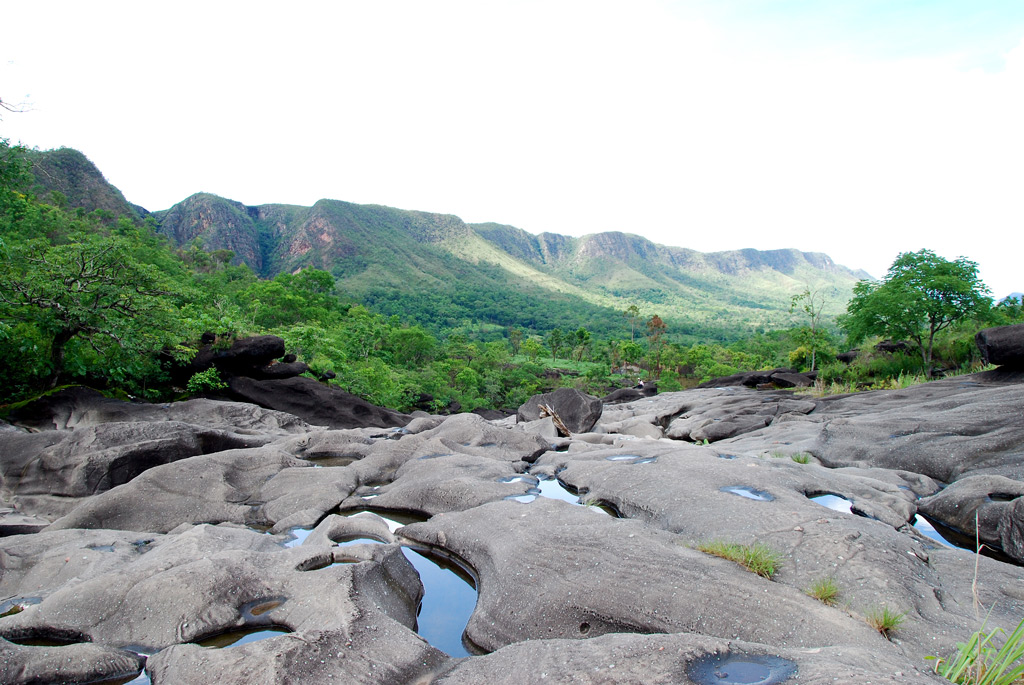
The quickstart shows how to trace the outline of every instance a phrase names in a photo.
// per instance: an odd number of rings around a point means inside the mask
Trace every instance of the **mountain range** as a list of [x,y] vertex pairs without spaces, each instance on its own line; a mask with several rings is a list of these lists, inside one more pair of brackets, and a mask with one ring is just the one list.
[[621,312],[634,303],[645,318],[656,313],[668,323],[678,339],[727,339],[759,330],[794,324],[790,298],[807,287],[827,293],[826,314],[841,313],[855,283],[870,275],[838,265],[827,255],[790,249],[761,251],[750,249],[708,253],[656,244],[636,234],[603,232],[577,238],[551,233],[535,234],[499,223],[467,224],[457,216],[324,199],[310,207],[279,204],[250,206],[208,193],[197,193],[164,210],[151,212],[128,201],[81,152],[64,149],[31,153],[37,195],[55,197],[70,206],[145,219],[177,246],[195,244],[207,250],[233,250],[235,263],[244,263],[263,278],[312,266],[333,273],[340,291],[382,313],[395,314],[435,329],[456,326],[518,326],[541,333],[556,326],[568,330],[583,325],[598,332],[618,331],[626,324]]

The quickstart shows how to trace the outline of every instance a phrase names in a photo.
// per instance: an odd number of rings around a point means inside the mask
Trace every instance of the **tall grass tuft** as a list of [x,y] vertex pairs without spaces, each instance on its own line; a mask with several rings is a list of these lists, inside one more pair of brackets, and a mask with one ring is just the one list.
[[958,643],[956,652],[948,657],[944,658],[932,656],[925,658],[935,661],[934,668],[935,673],[958,685],[1013,685],[1024,681],[1024,619],[997,650],[995,645],[996,639],[1006,633],[999,627],[985,634],[984,626],[973,634],[967,643]]

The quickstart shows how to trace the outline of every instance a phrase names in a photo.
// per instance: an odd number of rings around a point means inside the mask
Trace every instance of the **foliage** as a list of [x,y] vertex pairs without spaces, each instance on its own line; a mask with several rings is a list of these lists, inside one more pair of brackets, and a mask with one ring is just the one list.
[[837,603],[840,592],[839,586],[835,578],[831,576],[815,579],[805,591],[806,594],[829,606],[833,606]]
[[[145,247],[129,226],[121,226],[122,233],[83,232],[71,220],[65,220],[69,232],[53,240],[37,236],[10,245],[0,269],[0,302],[5,318],[28,324],[49,347],[47,372],[49,387],[54,387],[69,365],[93,353],[101,358],[115,354],[111,346],[130,355],[174,345],[186,334],[177,313],[180,296],[174,294],[172,279],[155,265],[138,258]],[[87,344],[91,351],[81,348],[78,360],[66,359],[69,346],[79,340]]]
[[847,307],[847,314],[840,319],[840,324],[847,332],[853,345],[872,335],[882,335],[915,342],[919,350],[925,374],[931,376],[932,352],[936,334],[957,322],[983,313],[989,306],[988,289],[979,278],[977,264],[963,257],[949,262],[929,250],[901,253],[891,266],[884,280],[880,282],[861,281],[854,287],[853,296]]
[[878,607],[876,606],[869,609],[865,614],[865,621],[873,628],[887,638],[904,623],[906,616],[905,612],[897,612],[886,606]]
[[758,543],[747,545],[716,540],[712,540],[701,544],[696,547],[700,551],[732,561],[765,578],[770,579],[776,573],[781,562],[781,555],[765,545]]
[[212,367],[207,370],[195,373],[189,380],[186,387],[186,391],[191,394],[197,394],[225,389],[228,385],[222,379],[216,367]]
[[[818,350],[829,345],[827,332],[821,328],[822,319],[826,300],[825,293],[821,288],[812,289],[807,285],[802,292],[791,298],[790,313],[799,308],[807,315],[810,325],[805,328],[805,344],[800,347],[810,351],[809,370],[813,372],[816,368]],[[793,358],[792,352],[789,357]]]
[[1006,634],[1000,627],[986,633],[984,625],[965,643],[958,643],[956,652],[946,658],[934,657],[925,657],[934,661],[934,672],[954,683],[961,685],[1012,685],[1020,682],[1024,675],[1024,619],[999,647],[995,646],[997,637]]

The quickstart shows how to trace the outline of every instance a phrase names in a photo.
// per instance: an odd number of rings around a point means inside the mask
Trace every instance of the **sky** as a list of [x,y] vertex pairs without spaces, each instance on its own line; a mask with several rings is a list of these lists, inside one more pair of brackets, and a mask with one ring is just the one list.
[[1,112],[0,137],[41,149],[72,147],[86,154],[129,200],[152,211],[167,208],[196,192],[210,192],[251,205],[270,203],[310,205],[322,198],[454,214],[469,222],[494,222],[569,235],[621,231],[700,251],[791,248],[826,253],[839,263],[881,278],[899,252],[931,249],[943,257],[972,259],[996,297],[1024,289],[1019,257],[1024,211],[1024,3],[1017,0],[846,0],[520,1],[238,2],[55,2],[7,3],[0,52],[0,99],[23,111]]

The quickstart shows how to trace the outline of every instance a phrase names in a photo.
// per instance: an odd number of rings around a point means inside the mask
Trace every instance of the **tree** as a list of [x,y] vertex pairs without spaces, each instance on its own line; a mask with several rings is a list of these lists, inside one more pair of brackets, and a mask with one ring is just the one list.
[[12,317],[30,321],[50,338],[50,375],[48,387],[55,386],[63,370],[67,345],[76,338],[83,338],[101,355],[104,341],[112,342],[129,351],[154,352],[163,346],[177,342],[171,332],[181,324],[173,315],[176,308],[166,279],[153,267],[139,262],[132,256],[129,242],[120,236],[82,235],[71,243],[52,245],[44,240],[33,240],[10,247],[0,268],[0,300]]
[[584,327],[580,327],[572,337],[572,342],[576,357],[576,361],[580,362],[582,358],[589,348],[591,343],[591,333]]
[[926,375],[930,377],[934,339],[937,333],[970,316],[982,314],[990,305],[989,290],[979,278],[977,264],[962,257],[950,262],[928,250],[901,253],[890,267],[885,278],[879,282],[862,280],[854,287],[853,296],[847,307],[847,314],[840,318],[840,324],[846,331],[853,345],[870,335],[879,335],[913,341],[919,348]]
[[812,372],[816,369],[817,351],[825,344],[824,333],[820,328],[820,322],[826,297],[824,291],[819,288],[812,289],[806,285],[802,292],[792,297],[790,310],[791,314],[799,306],[808,317],[810,324],[805,346],[810,350],[811,355],[810,368]]
[[651,360],[651,371],[654,378],[658,378],[660,371],[661,353],[664,346],[664,335],[668,327],[656,313],[647,323],[648,348]]
[[510,344],[513,356],[518,355],[523,341],[523,331],[515,326],[509,328],[508,333],[509,344]]
[[548,346],[552,354],[552,362],[556,359],[559,351],[565,343],[565,339],[563,331],[559,328],[555,328],[549,332],[547,338]]
[[624,315],[630,323],[631,327],[631,338],[630,342],[635,342],[635,330],[637,325],[641,320],[639,309],[636,304],[632,304],[623,312]]
[[530,360],[535,362],[542,351],[542,346],[539,341],[531,337],[523,341],[521,346],[524,353],[528,356]]

